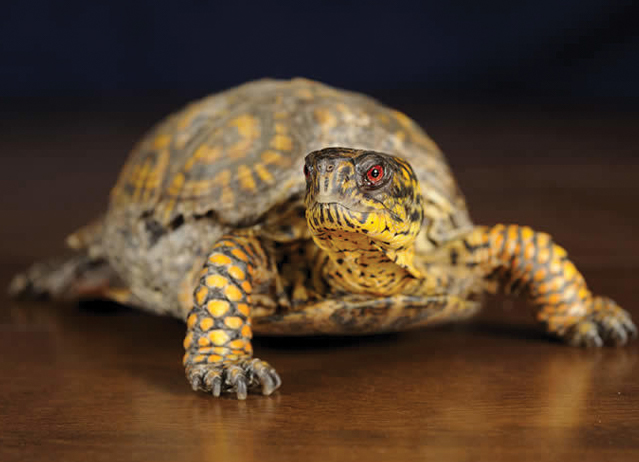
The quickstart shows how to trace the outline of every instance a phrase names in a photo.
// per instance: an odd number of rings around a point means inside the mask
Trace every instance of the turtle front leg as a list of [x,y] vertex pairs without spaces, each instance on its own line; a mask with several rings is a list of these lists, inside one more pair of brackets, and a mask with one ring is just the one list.
[[529,227],[498,225],[492,228],[479,227],[466,238],[458,251],[472,253],[470,266],[478,266],[489,279],[496,278],[505,286],[507,292],[515,293],[523,291],[529,295],[536,309],[536,317],[546,328],[548,332],[561,338],[571,345],[580,346],[601,346],[605,343],[615,345],[624,345],[629,339],[637,336],[637,330],[631,319],[630,315],[609,298],[594,296],[589,290],[582,275],[568,258],[567,252],[555,243],[548,234],[536,232]]
[[187,318],[187,332],[184,342],[185,353],[184,362],[187,378],[194,389],[211,393],[217,397],[223,392],[235,392],[238,399],[246,399],[248,389],[261,387],[262,394],[269,395],[282,384],[277,372],[267,363],[252,357],[252,331],[251,326],[252,294],[256,286],[260,285],[272,277],[268,257],[259,240],[251,236],[230,234],[225,236],[215,245],[204,266],[194,292],[193,307]]

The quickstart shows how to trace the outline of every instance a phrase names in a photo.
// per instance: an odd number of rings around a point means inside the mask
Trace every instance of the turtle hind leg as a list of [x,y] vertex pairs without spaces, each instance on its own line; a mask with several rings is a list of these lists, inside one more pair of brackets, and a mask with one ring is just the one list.
[[15,276],[8,287],[8,294],[15,298],[39,299],[46,298],[58,300],[73,300],[85,298],[106,298],[121,302],[125,301],[122,290],[116,289],[121,285],[115,273],[105,260],[98,258],[93,258],[82,252],[35,263],[25,271]]

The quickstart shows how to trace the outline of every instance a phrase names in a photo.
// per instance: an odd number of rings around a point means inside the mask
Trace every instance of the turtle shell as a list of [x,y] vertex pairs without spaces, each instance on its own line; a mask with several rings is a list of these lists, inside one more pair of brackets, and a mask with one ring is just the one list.
[[401,156],[409,161],[418,175],[426,201],[426,226],[435,241],[441,235],[470,223],[464,201],[445,160],[436,144],[406,115],[386,107],[364,95],[335,89],[326,85],[304,79],[285,81],[266,79],[248,83],[195,102],[161,122],[134,148],[111,194],[111,210],[124,208],[151,217],[164,225],[179,218],[210,213],[229,226],[243,226],[256,223],[272,208],[302,194],[305,180],[302,171],[305,155],[311,151],[331,146],[376,150]]

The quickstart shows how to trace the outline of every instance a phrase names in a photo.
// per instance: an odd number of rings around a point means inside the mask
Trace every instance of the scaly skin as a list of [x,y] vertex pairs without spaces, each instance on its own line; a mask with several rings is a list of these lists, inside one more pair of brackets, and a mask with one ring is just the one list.
[[270,395],[281,383],[279,376],[266,362],[252,358],[252,339],[251,318],[253,285],[268,277],[270,267],[267,256],[258,239],[252,236],[226,235],[214,247],[204,266],[194,293],[194,306],[187,318],[188,332],[184,341],[185,355],[183,360],[188,378],[194,390],[202,389],[218,397],[222,391],[232,390],[236,392],[238,399],[245,399],[248,389],[261,385],[263,395]]

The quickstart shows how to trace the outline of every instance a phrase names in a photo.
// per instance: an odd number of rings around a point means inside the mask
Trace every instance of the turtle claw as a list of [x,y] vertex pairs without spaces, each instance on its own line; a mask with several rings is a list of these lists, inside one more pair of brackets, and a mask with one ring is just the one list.
[[238,400],[246,400],[249,390],[261,389],[263,395],[268,396],[280,387],[282,382],[276,371],[267,363],[261,360],[255,359],[232,361],[214,364],[196,365],[187,368],[187,376],[194,390],[200,390],[211,394],[215,397],[219,397],[223,393],[235,393]]
[[571,345],[575,346],[594,347],[601,347],[605,344],[615,346],[624,346],[628,341],[637,337],[637,328],[633,322],[629,314],[621,308],[613,301],[607,298],[599,297],[593,301],[594,311],[584,319],[573,326],[568,332],[566,336],[567,342]]

